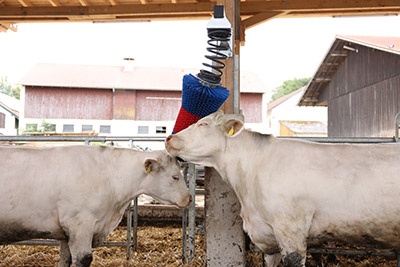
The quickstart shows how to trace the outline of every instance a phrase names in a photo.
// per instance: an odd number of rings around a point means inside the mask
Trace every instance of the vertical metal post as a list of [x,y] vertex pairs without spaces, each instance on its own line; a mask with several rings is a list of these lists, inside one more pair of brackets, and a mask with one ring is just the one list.
[[133,242],[132,247],[133,245],[133,251],[137,251],[137,240],[138,222],[138,197],[134,198],[134,203],[133,207],[134,213],[133,212],[134,217],[133,222]]
[[[138,222],[138,197],[135,197],[133,201],[133,236],[131,246],[133,247],[133,251],[137,251],[137,240]],[[134,146],[133,141],[131,138],[129,141],[130,148],[133,149]],[[130,216],[132,216],[132,202],[131,202],[129,210],[130,212]]]
[[[182,210],[182,261],[184,265],[187,261],[187,213],[188,213],[186,208],[185,208],[183,209]],[[188,168],[187,164],[186,164],[183,169],[183,177],[186,184],[187,182]]]
[[240,107],[239,103],[240,97],[240,92],[239,87],[240,87],[239,64],[239,55],[235,54],[234,53],[233,60],[233,107],[233,113],[236,114],[240,114]]
[[196,175],[196,171],[195,164],[191,163],[189,163],[188,174],[189,172],[189,191],[192,197],[192,201],[189,207],[188,221],[189,233],[188,255],[188,262],[190,262],[194,259],[195,253],[195,193]]
[[131,237],[132,219],[132,202],[131,200],[128,207],[127,220],[127,241],[126,250],[127,260],[130,260],[131,256],[131,245],[132,245],[131,241],[132,241]]

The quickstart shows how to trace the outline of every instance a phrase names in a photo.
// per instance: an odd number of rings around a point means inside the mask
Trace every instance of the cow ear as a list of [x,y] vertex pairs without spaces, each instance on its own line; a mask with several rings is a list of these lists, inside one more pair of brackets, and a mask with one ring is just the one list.
[[157,171],[159,168],[159,162],[158,164],[157,160],[148,158],[146,160],[145,158],[144,165],[145,171],[148,173],[150,173],[154,171]]
[[235,136],[240,133],[243,129],[243,125],[244,126],[242,121],[234,119],[229,119],[231,120],[227,120],[224,127],[225,133],[229,136]]

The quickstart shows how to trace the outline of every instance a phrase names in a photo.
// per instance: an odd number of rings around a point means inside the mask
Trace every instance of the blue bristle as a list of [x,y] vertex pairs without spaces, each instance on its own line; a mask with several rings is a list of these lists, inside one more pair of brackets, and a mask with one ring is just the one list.
[[229,91],[225,87],[219,86],[215,88],[209,88],[204,86],[200,83],[199,79],[191,74],[183,76],[182,99],[182,107],[187,111],[197,116],[204,117],[218,110],[226,100],[229,96]]

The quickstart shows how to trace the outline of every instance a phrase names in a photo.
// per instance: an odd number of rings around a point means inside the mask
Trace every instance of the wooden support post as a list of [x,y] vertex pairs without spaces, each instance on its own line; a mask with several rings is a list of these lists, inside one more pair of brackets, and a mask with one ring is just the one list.
[[[236,267],[245,266],[245,239],[242,227],[242,220],[240,216],[240,204],[234,192],[229,185],[225,183],[217,172],[212,168],[206,168],[205,173],[206,195],[205,194],[206,224],[206,265],[209,267],[229,266]],[[239,69],[238,65],[235,72],[235,63],[239,64],[240,31],[239,0],[218,0],[216,4],[225,6],[225,13],[233,28],[234,48],[234,57],[226,59],[226,68],[224,69],[223,84],[230,92],[230,96],[221,109],[227,114],[234,113],[234,73],[237,75],[236,81],[238,81]],[[236,90],[237,95],[240,90]]]

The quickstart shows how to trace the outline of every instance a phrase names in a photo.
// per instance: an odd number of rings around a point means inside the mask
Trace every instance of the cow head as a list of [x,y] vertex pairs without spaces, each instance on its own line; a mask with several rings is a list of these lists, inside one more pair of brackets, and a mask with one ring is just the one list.
[[213,167],[216,160],[225,149],[227,144],[228,139],[237,137],[243,129],[244,119],[242,115],[230,114],[224,115],[222,111],[218,111],[203,118],[196,123],[176,134],[168,136],[165,143],[167,151],[173,156],[179,157],[187,161],[207,166]]
[[191,196],[188,191],[186,184],[182,176],[181,169],[176,159],[168,155],[166,151],[160,151],[157,157],[147,158],[144,161],[145,180],[143,182],[143,193],[149,195],[155,199],[163,203],[173,204],[182,208],[188,206],[192,200]]

